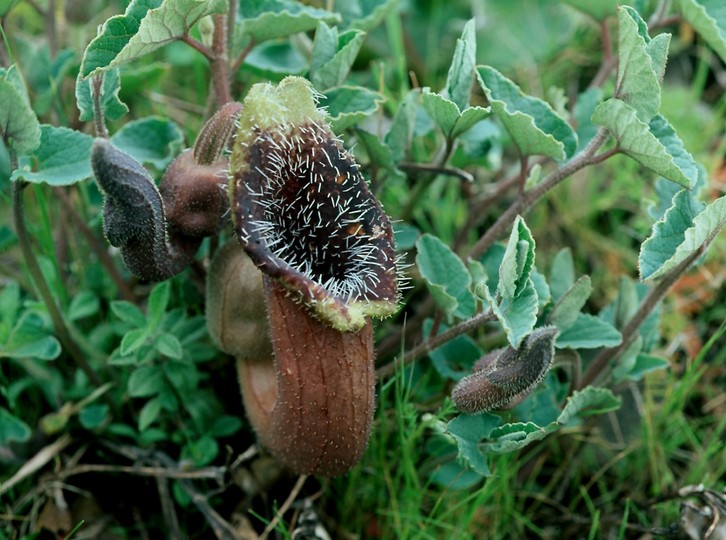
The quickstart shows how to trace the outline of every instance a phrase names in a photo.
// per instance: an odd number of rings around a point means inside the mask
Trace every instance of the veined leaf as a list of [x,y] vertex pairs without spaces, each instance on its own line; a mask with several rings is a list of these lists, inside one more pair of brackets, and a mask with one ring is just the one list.
[[93,137],[72,129],[47,125],[41,125],[41,131],[40,144],[33,153],[35,164],[35,171],[29,170],[29,163],[16,170],[12,176],[13,180],[23,180],[35,183],[46,183],[50,185],[69,185],[83,180],[92,176],[90,157]]
[[609,323],[593,315],[581,313],[579,313],[572,324],[558,335],[555,345],[557,348],[586,349],[590,349],[602,347],[613,347],[619,345],[622,340],[622,336],[618,330]]
[[314,30],[320,21],[332,24],[340,22],[340,16],[332,12],[305,5],[299,2],[288,0],[246,0],[239,3],[239,11],[238,20],[241,25],[240,29],[243,34],[257,43],[275,38],[288,36],[300,32]]
[[571,250],[568,248],[562,248],[555,256],[552,262],[549,275],[549,282],[553,300],[557,301],[573,286],[575,279],[574,263]]
[[[726,224],[726,195],[705,206],[704,210],[694,218],[693,225],[685,231],[683,241],[676,246],[669,245],[668,250],[674,247],[672,254],[654,271],[643,279],[652,280],[658,279],[674,267],[696,252],[707,247]],[[665,245],[662,250],[666,249]]]
[[500,417],[487,413],[476,415],[460,415],[447,423],[447,433],[455,440],[459,450],[459,456],[466,465],[483,476],[487,476],[490,474],[485,454],[479,449],[479,445],[482,440],[488,438],[493,430],[501,423]]
[[[120,84],[119,69],[112,69],[105,72],[101,89],[101,94],[100,99],[105,118],[109,120],[115,120],[120,118],[129,111],[128,107],[119,99],[118,94],[121,88]],[[88,79],[83,79],[79,73],[76,82],[75,94],[78,107],[81,113],[79,119],[82,121],[89,121],[93,120],[94,116],[92,92],[92,82]]]
[[661,38],[651,41],[647,33],[647,26],[638,13],[630,7],[620,6],[618,10],[619,34],[619,59],[616,89],[616,96],[632,106],[639,119],[647,123],[660,110],[660,78],[665,68],[669,38]]
[[685,233],[693,224],[693,219],[703,210],[704,205],[695,199],[688,190],[683,189],[673,197],[672,205],[666,212],[660,221],[654,224],[651,236],[642,244],[639,256],[639,267],[641,279],[646,280],[661,267],[674,253],[677,248],[685,239]]
[[487,66],[478,66],[477,71],[482,88],[490,102],[492,112],[498,117],[523,155],[543,155],[563,160],[572,156],[577,147],[577,136],[569,124],[555,112],[549,104],[540,99],[525,95],[519,87],[496,70]]
[[521,294],[528,282],[535,258],[535,243],[531,233],[522,217],[518,216],[515,221],[499,270],[499,278],[497,293],[501,298],[514,298]]
[[173,121],[160,117],[148,117],[128,122],[111,137],[111,141],[115,147],[127,153],[142,164],[150,164],[162,171],[180,151],[183,141],[183,135],[180,128]]
[[[536,324],[539,305],[537,294],[532,279],[528,279],[522,292],[517,297],[505,298],[497,302],[493,298],[489,298],[489,302],[494,313],[505,330],[510,345],[515,348],[519,347],[523,339],[529,335]],[[482,288],[487,291],[487,287]]]
[[585,275],[579,278],[573,285],[558,301],[548,316],[548,322],[558,327],[562,332],[574,324],[581,310],[592,292],[592,287],[590,277]]
[[[622,100],[616,99],[609,99],[597,106],[591,119],[594,123],[606,127],[617,140],[620,147],[623,152],[654,172],[685,187],[690,187],[696,178],[689,178],[676,162],[666,146],[652,133],[650,127],[639,119],[635,110]],[[657,127],[661,121],[657,121]]]
[[557,421],[558,424],[564,426],[571,426],[577,420],[583,417],[606,413],[618,409],[621,405],[621,398],[617,397],[608,389],[589,386],[581,391],[576,391],[568,398],[565,406]]
[[476,61],[476,45],[475,20],[471,19],[466,24],[461,36],[457,41],[453,58],[448,72],[446,86],[446,96],[450,100],[458,107],[459,111],[464,111],[469,105],[469,99],[474,78],[474,74]]
[[383,96],[377,92],[358,86],[341,86],[328,89],[320,100],[320,106],[327,108],[332,129],[338,133],[356,124],[376,111],[383,100]]
[[39,124],[35,114],[28,103],[18,91],[17,87],[12,81],[2,78],[0,82],[0,138],[11,146],[17,154],[22,155],[31,153],[39,145],[41,133]]
[[86,77],[100,70],[108,69],[143,56],[169,43],[182,37],[202,18],[208,15],[225,13],[227,8],[227,0],[133,0],[123,15],[111,18],[104,24],[99,35],[90,43],[85,52],[81,68],[82,77]]
[[456,317],[467,318],[474,314],[476,305],[474,296],[469,289],[471,282],[471,277],[466,267],[461,260],[448,246],[435,236],[425,233],[416,243],[417,251],[416,262],[423,277],[432,295],[445,312],[448,318]]
[[310,80],[317,89],[321,91],[343,84],[367,34],[357,30],[350,30],[339,35],[336,27],[331,28],[321,21],[316,32],[313,48],[313,55],[310,70]]
[[717,53],[723,61],[726,61],[726,11],[723,0],[679,0],[678,5],[683,16],[699,34]]
[[489,109],[482,107],[468,107],[462,112],[454,102],[437,93],[433,93],[428,89],[424,89],[422,96],[422,105],[426,111],[441,129],[447,139],[452,140],[463,134],[480,121],[489,116]]

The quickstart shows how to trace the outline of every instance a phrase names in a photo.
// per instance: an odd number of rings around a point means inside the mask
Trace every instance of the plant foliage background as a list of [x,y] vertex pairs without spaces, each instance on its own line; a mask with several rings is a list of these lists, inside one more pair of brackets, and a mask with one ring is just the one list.
[[[0,457],[1,538],[90,537],[253,538],[260,534],[287,538],[313,531],[336,538],[635,538],[672,532],[688,539],[705,533],[712,519],[693,517],[709,508],[725,520],[726,431],[726,240],[725,153],[726,13],[717,0],[539,1],[426,2],[382,0],[335,2],[188,0],[0,1],[3,44],[0,48],[0,205]],[[398,316],[377,324],[378,405],[372,438],[363,461],[345,477],[332,479],[293,477],[257,446],[241,405],[232,359],[213,348],[204,323],[204,288],[209,257],[232,235],[230,228],[205,241],[192,267],[159,285],[138,282],[102,236],[102,196],[92,178],[90,155],[93,139],[107,130],[112,143],[138,160],[158,179],[175,156],[192,144],[205,120],[226,100],[241,100],[254,82],[279,80],[291,73],[311,80],[333,124],[395,224],[397,248],[405,256],[409,281]],[[521,348],[534,330],[556,326],[554,365],[537,387],[507,411],[460,414],[449,395],[485,353],[503,347]]]

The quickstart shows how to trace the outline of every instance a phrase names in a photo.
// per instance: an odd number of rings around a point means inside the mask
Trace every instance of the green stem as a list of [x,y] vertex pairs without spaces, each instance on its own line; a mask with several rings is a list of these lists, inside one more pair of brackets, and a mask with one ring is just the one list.
[[212,48],[213,54],[213,58],[211,63],[212,79],[217,104],[218,108],[232,100],[229,79],[229,70],[227,48],[227,18],[223,15],[214,15],[214,28]]
[[[13,211],[14,223],[20,247],[32,279],[47,309],[53,323],[57,336],[63,347],[73,359],[79,368],[83,371],[94,386],[98,387],[102,386],[102,382],[96,373],[87,362],[76,343],[72,338],[61,313],[57,306],[37,260],[31,246],[29,235],[25,226],[24,216],[23,191],[27,184],[23,181],[15,181],[13,185]],[[11,150],[11,169],[17,168],[17,159]]]

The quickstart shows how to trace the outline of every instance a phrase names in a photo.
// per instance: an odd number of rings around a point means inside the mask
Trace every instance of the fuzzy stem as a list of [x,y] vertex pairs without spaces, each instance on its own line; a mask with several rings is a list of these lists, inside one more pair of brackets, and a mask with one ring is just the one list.
[[105,123],[105,118],[102,105],[101,104],[101,95],[104,75],[102,72],[101,74],[94,76],[91,81],[92,91],[92,99],[94,115],[94,124],[97,137],[108,138],[108,132]]
[[487,310],[476,315],[452,327],[441,333],[430,338],[411,349],[399,358],[379,368],[376,372],[379,377],[387,377],[394,373],[399,366],[407,364],[425,354],[426,354],[454,338],[477,329],[486,323],[497,319],[491,310]]
[[223,15],[214,15],[214,28],[212,48],[213,56],[211,64],[212,76],[212,80],[218,108],[232,100],[229,79],[229,71],[227,49],[227,18]]
[[622,330],[622,341],[619,346],[602,350],[589,365],[575,389],[580,390],[593,383],[609,367],[611,360],[618,356],[630,346],[636,338],[638,330],[652,311],[663,299],[669,290],[693,262],[697,260],[705,250],[705,245],[693,253],[670,271],[645,297],[636,311]]
[[[23,190],[28,184],[22,181],[15,181],[13,185],[13,213],[16,232],[21,250],[30,274],[47,309],[54,326],[57,336],[64,348],[73,359],[79,368],[83,371],[94,386],[101,387],[102,382],[97,374],[88,363],[75,342],[72,338],[63,318],[62,314],[55,303],[50,289],[32,249],[24,220]],[[13,158],[10,163],[12,168],[12,161],[17,161]]]
[[579,170],[591,164],[596,160],[595,153],[604,143],[607,138],[607,131],[601,128],[583,151],[561,167],[554,171],[538,184],[515,199],[510,206],[475,244],[468,255],[472,258],[477,258],[486,252],[494,243],[512,224],[517,216],[524,213],[550,190]]

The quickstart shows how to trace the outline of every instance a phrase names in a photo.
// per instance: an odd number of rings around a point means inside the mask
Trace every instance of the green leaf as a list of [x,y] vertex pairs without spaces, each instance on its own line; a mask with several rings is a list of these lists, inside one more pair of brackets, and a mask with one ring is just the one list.
[[124,14],[111,17],[103,25],[98,36],[92,40],[85,51],[81,66],[80,73],[84,78],[89,76],[94,71],[109,67],[119,53],[129,42],[132,37],[138,32],[142,20],[150,9],[158,8],[163,0],[132,0]]
[[183,348],[178,338],[172,334],[165,332],[156,337],[155,347],[159,353],[173,359],[180,360],[183,356]]
[[685,238],[685,233],[693,224],[694,218],[704,209],[704,205],[693,197],[689,191],[684,189],[677,193],[673,198],[671,207],[667,210],[662,219],[654,224],[651,236],[641,245],[638,262],[641,280],[647,279],[665,264]]
[[38,314],[26,310],[17,321],[4,344],[0,344],[0,357],[21,358],[29,358],[41,360],[52,360],[60,356],[61,348],[59,341],[53,336],[43,320]]
[[112,311],[116,317],[122,321],[130,324],[135,327],[146,327],[146,318],[141,310],[133,303],[126,301],[113,301],[110,306]]
[[251,71],[260,77],[264,77],[272,79],[279,79],[284,76],[289,75],[302,75],[308,68],[308,63],[305,57],[288,41],[273,41],[263,43],[253,49],[246,59],[244,65],[245,69]]
[[607,322],[595,316],[589,314],[579,313],[574,323],[568,328],[562,331],[558,336],[555,344],[557,348],[586,349],[590,349],[602,347],[613,347],[618,345],[622,342],[622,337],[619,331],[613,326]]
[[697,184],[700,175],[699,166],[695,161],[693,157],[686,149],[684,144],[668,121],[661,115],[656,115],[651,121],[649,125],[651,132],[666,149],[668,153],[672,157],[675,164],[689,180],[691,188],[695,188]]
[[452,101],[425,88],[422,95],[422,104],[424,108],[429,115],[440,128],[448,140],[452,140],[463,134],[475,125],[475,124],[489,116],[489,109],[482,107],[469,107],[462,113],[457,105]]
[[19,155],[29,154],[39,145],[41,135],[38,120],[30,106],[18,91],[15,85],[7,79],[0,79],[0,138]]
[[491,433],[501,422],[500,417],[487,413],[476,415],[460,415],[447,423],[447,433],[454,438],[459,450],[459,458],[468,466],[482,476],[489,476],[490,473],[486,457],[479,448],[479,444],[482,439],[489,438]]
[[[630,105],[636,112],[638,118],[647,123],[655,116],[660,108],[660,82],[659,75],[663,73],[669,42],[669,38],[651,41],[647,33],[647,26],[635,10],[626,6],[619,6],[618,11],[619,33],[619,54],[618,73],[616,87],[616,96]],[[657,59],[658,65],[654,65]]]
[[258,43],[264,41],[316,29],[320,20],[330,24],[340,22],[340,15],[325,10],[307,6],[293,0],[246,0],[239,3],[239,11],[238,20],[241,24],[239,29],[242,34]]
[[[118,94],[121,88],[119,73],[119,69],[112,69],[104,72],[100,100],[105,119],[113,121],[120,118],[128,112],[128,107],[119,99]],[[76,82],[75,96],[80,113],[79,119],[86,122],[94,120],[94,114],[92,92],[92,83],[90,79],[84,79],[79,72]]]
[[225,13],[227,9],[227,0],[154,0],[134,0],[128,7],[124,15],[110,18],[103,26],[100,35],[91,42],[85,52],[81,67],[82,77],[87,77],[99,70],[109,69],[133,60],[150,53],[166,44],[181,38],[202,18],[208,15]]
[[594,137],[597,131],[597,127],[593,125],[591,118],[595,108],[602,101],[603,95],[602,89],[598,87],[593,87],[587,89],[579,95],[575,104],[572,114],[576,122],[576,132],[578,140],[578,149],[583,149]]
[[726,63],[726,11],[722,0],[678,0],[679,8],[683,16],[703,39],[708,43],[721,58]]
[[391,150],[391,155],[394,165],[403,160],[411,144],[414,130],[418,105],[421,94],[419,90],[414,89],[407,94],[400,105],[395,115],[390,129],[384,138],[387,145]]
[[148,339],[151,333],[150,329],[146,327],[131,330],[125,333],[122,339],[119,347],[119,351],[122,356],[126,356],[130,355],[142,347]]
[[[456,381],[458,381],[471,373],[473,364],[484,354],[482,350],[470,336],[464,335],[453,338],[439,347],[429,352],[429,356],[434,367],[441,376]],[[425,336],[430,334],[432,324],[428,319],[424,325]],[[445,326],[439,330],[443,332],[446,328]]]
[[365,38],[366,33],[356,30],[351,30],[338,35],[338,28],[331,28],[321,21],[316,32],[309,78],[315,87],[321,91],[344,84],[351,67],[356,58]]
[[519,296],[527,285],[530,278],[530,274],[534,265],[535,253],[535,242],[529,229],[521,216],[517,216],[499,269],[499,278],[497,293],[502,299],[510,299]]
[[225,415],[215,419],[208,432],[212,436],[216,438],[223,437],[228,437],[236,433],[241,429],[243,424],[241,419],[236,416]]
[[20,288],[17,282],[8,280],[0,291],[0,340],[4,340],[9,332],[12,325],[16,322],[16,318],[20,307]]
[[197,440],[189,443],[182,448],[181,456],[183,460],[190,460],[195,466],[200,467],[206,466],[215,459],[219,451],[218,443],[210,435],[203,435]]
[[150,164],[162,171],[180,151],[183,143],[183,135],[179,127],[173,122],[165,118],[157,117],[148,117],[143,119],[128,122],[118,131],[110,139],[114,146],[128,154],[141,163]]
[[570,426],[583,417],[602,414],[616,410],[621,406],[621,398],[617,397],[609,389],[590,386],[581,391],[576,391],[567,400],[567,402],[562,412],[558,418],[557,423],[563,426]]
[[557,301],[574,285],[575,279],[574,262],[570,248],[562,248],[555,256],[552,262],[549,277],[549,281],[553,300]]
[[142,408],[139,414],[138,423],[138,430],[141,432],[145,431],[149,426],[153,424],[159,416],[162,408],[161,404],[161,400],[157,398],[153,398],[146,403]]
[[537,294],[531,279],[526,282],[525,287],[519,295],[513,298],[505,298],[498,302],[490,302],[493,311],[504,328],[509,342],[512,347],[518,348],[524,338],[530,334],[536,323],[538,310],[539,306]]
[[558,327],[561,332],[573,325],[592,292],[592,287],[590,277],[585,275],[579,278],[575,283],[558,301],[548,315],[548,322]]
[[509,453],[522,448],[533,442],[544,438],[558,428],[557,424],[553,423],[543,428],[532,422],[517,422],[503,425],[493,430],[490,434],[490,438],[494,442],[490,442],[485,445],[485,449],[489,452],[494,453]]
[[476,44],[475,19],[471,19],[465,25],[461,36],[457,41],[453,58],[448,72],[446,86],[446,96],[457,106],[459,111],[463,111],[468,108],[471,89],[474,80],[476,59]]
[[13,441],[21,443],[28,441],[32,435],[32,431],[26,423],[14,415],[4,407],[0,407],[0,447],[6,447]]
[[649,126],[637,118],[636,111],[623,101],[616,99],[609,99],[597,106],[592,117],[593,123],[604,126],[611,132],[618,142],[620,149],[626,154],[654,172],[685,187],[690,187],[695,178],[688,178],[683,170],[678,166],[673,157],[664,145],[651,131]]
[[[726,195],[708,204],[702,212],[696,216],[691,227],[686,230],[682,242],[676,246],[671,256],[664,261],[656,270],[647,276],[646,280],[655,280],[659,278],[690,256],[708,246],[719,233],[726,223]],[[669,244],[666,249],[671,250],[674,246]],[[665,250],[666,246],[660,249]]]
[[73,321],[79,320],[97,313],[100,308],[100,302],[97,296],[89,290],[82,290],[72,299],[68,311],[68,318]]
[[341,86],[326,90],[324,97],[320,101],[320,105],[327,108],[332,129],[338,133],[358,123],[378,110],[380,102],[384,101],[382,95],[366,88],[357,86]]
[[347,0],[343,2],[336,3],[335,7],[342,17],[341,27],[348,29],[353,28],[365,31],[367,32],[379,24],[388,11],[398,5],[397,0]]
[[498,117],[523,155],[543,155],[563,160],[573,155],[577,147],[577,136],[569,124],[563,119],[544,101],[524,94],[519,87],[493,68],[486,66],[478,66],[477,71],[482,88],[490,102],[492,112]]
[[430,234],[424,234],[416,243],[417,251],[416,262],[421,274],[438,305],[443,309],[448,319],[455,317],[463,319],[473,316],[476,306],[475,298],[469,289],[471,283],[471,277],[466,267],[461,260],[449,247],[436,237]]
[[46,183],[53,186],[68,185],[87,179],[93,174],[91,169],[90,158],[93,137],[72,129],[47,125],[41,125],[41,133],[40,144],[32,154],[35,165],[34,170],[30,170],[30,163],[26,162],[22,167],[13,173],[12,180],[23,180],[35,183]]
[[647,354],[642,353],[637,355],[634,365],[624,377],[630,380],[637,381],[641,380],[646,374],[656,371],[670,368],[670,363],[668,359],[663,358]]
[[96,429],[102,426],[110,417],[110,407],[106,404],[93,404],[82,408],[79,413],[79,420],[81,424],[85,429],[90,430]]
[[171,283],[167,280],[156,285],[152,290],[149,296],[147,313],[148,327],[153,330],[158,328],[165,313],[169,302],[171,291]]
[[160,390],[164,387],[163,371],[160,366],[153,365],[151,366],[141,366],[136,368],[131,374],[128,381],[127,388],[128,392],[131,397],[146,397],[158,394]]
[[589,15],[599,22],[610,16],[612,16],[616,14],[618,0],[561,0],[564,2]]

